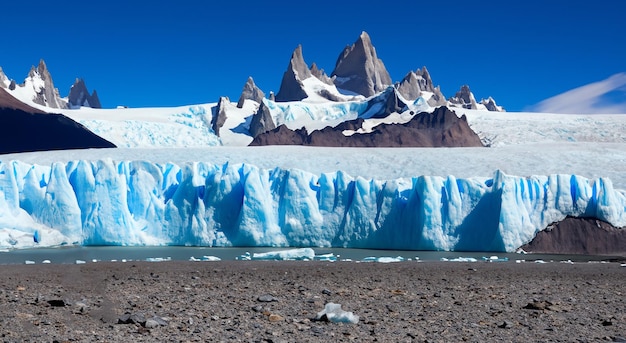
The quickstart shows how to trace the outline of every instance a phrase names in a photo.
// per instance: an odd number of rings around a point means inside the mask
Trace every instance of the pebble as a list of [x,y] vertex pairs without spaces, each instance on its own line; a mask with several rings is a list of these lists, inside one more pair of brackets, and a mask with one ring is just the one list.
[[260,302],[275,302],[279,300],[273,296],[268,294],[265,294],[260,296],[256,299]]
[[268,317],[269,321],[271,322],[275,322],[284,321],[284,318],[281,316],[277,314],[270,314]]

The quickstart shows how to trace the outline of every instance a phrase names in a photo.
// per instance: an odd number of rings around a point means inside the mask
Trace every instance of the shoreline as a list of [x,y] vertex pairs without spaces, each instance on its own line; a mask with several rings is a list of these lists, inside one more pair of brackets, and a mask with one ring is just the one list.
[[[336,341],[353,342],[495,341],[618,341],[626,336],[626,300],[624,288],[626,269],[617,263],[456,263],[432,261],[425,262],[363,263],[281,261],[153,262],[134,261],[125,263],[103,262],[78,265],[0,265],[0,333],[5,341],[111,341],[141,341],[318,342]],[[315,321],[316,314],[329,302],[336,303],[360,318],[357,324]],[[163,320],[130,324],[117,324],[125,313],[139,317]]]
[[526,253],[431,251],[363,249],[353,248],[309,248],[313,250],[305,254],[301,252],[305,248],[249,247],[202,247],[168,246],[62,246],[58,247],[40,247],[0,251],[0,265],[49,264],[66,264],[112,262],[147,262],[186,261],[201,262],[221,260],[226,261],[243,261],[248,258],[254,259],[254,254],[266,254],[277,255],[291,251],[295,253],[278,256],[270,256],[269,260],[305,260],[347,262],[381,262],[375,259],[393,260],[428,262],[447,260],[454,262],[464,259],[475,259],[478,263],[496,256],[500,259],[491,262],[501,262],[507,258],[509,262],[524,261],[529,263],[539,260],[550,262],[598,262],[602,261],[626,263],[626,255],[606,254],[594,254],[539,253],[531,252]]

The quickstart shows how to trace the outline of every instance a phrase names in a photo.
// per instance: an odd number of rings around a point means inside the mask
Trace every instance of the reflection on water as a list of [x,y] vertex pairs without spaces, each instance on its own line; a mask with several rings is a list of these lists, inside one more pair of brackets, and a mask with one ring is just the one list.
[[[283,248],[259,247],[244,248],[202,247],[108,247],[66,247],[14,250],[0,253],[0,264],[24,264],[28,261],[39,264],[45,261],[56,264],[72,264],[82,260],[88,263],[95,261],[140,261],[168,259],[183,261],[188,261],[193,258],[200,259],[204,256],[210,256],[217,257],[222,260],[235,260],[247,252],[256,253],[284,250]],[[553,261],[557,262],[562,261],[582,262],[608,260],[612,258],[605,256],[567,255],[528,254],[481,252],[452,252],[418,251],[377,250],[363,249],[328,248],[314,248],[315,255],[334,254],[340,260],[362,261],[369,257],[401,257],[406,260],[433,261],[463,257],[474,258],[481,262],[484,257],[498,256],[501,260],[508,257],[509,263],[519,260],[532,261],[536,260]]]

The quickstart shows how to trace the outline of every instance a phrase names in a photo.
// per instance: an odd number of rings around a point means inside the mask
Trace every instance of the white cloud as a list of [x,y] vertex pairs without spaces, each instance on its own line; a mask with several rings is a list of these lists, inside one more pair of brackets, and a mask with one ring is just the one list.
[[[534,106],[532,110],[536,112],[553,113],[582,114],[626,114],[626,72],[622,72],[614,75],[604,80],[579,87],[547,99],[542,101]],[[602,96],[612,92],[618,92],[623,101],[611,101]]]

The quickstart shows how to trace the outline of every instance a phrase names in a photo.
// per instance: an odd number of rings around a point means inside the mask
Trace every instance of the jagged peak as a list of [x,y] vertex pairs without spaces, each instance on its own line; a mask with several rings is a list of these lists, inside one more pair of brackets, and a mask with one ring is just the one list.
[[446,104],[445,98],[441,92],[439,86],[435,86],[426,67],[425,66],[420,69],[408,72],[401,82],[395,84],[395,86],[400,94],[402,95],[407,99],[414,100],[422,96],[422,92],[428,92],[433,93],[431,97],[427,99],[428,104],[434,107]]
[[364,43],[369,43],[369,45],[373,45],[371,43],[371,39],[369,35],[366,31],[362,31],[360,35],[359,36],[358,40],[359,40]]
[[38,73],[38,68],[37,68],[33,65],[32,65],[30,70],[28,74],[28,77],[31,78],[35,77]]
[[364,30],[352,46],[347,46],[338,57],[334,71],[331,73],[331,77],[335,77],[334,83],[338,88],[350,91],[368,97],[384,90],[387,86],[392,85],[391,78],[382,61],[378,56],[369,36]]
[[44,59],[40,59],[40,60],[37,66],[32,65],[28,75],[28,78],[34,78],[38,76],[43,80],[47,80],[51,78],[49,71],[45,62]]
[[283,75],[280,88],[276,96],[276,101],[298,101],[307,97],[307,95],[303,88],[302,81],[312,76],[312,75],[304,60],[302,50],[302,46],[300,44],[293,52],[287,69]]
[[420,69],[417,69],[415,73],[420,76],[421,76],[426,80],[429,82],[432,82],[431,76],[426,66],[424,66]]
[[44,59],[40,59],[37,69],[38,70],[40,74],[42,74],[48,70],[47,67],[46,63],[45,63]]
[[298,45],[298,47],[293,51],[289,66],[290,69],[293,70],[296,76],[299,80],[303,80],[311,76],[310,71],[307,67],[303,57],[302,45]]
[[256,85],[252,77],[250,75],[249,77],[244,85],[243,89],[237,104],[237,108],[243,108],[244,104],[247,99],[255,101],[260,104],[265,96],[264,92]]
[[506,110],[501,106],[497,105],[496,101],[490,96],[486,99],[482,98],[479,104],[484,105],[486,109],[490,111],[501,112],[506,112]]
[[451,106],[461,107],[468,109],[478,109],[478,104],[475,99],[474,95],[471,91],[469,85],[465,84],[460,87],[460,90],[456,92],[455,96],[452,97],[448,100]]
[[76,78],[74,84],[70,87],[70,91],[68,97],[68,105],[72,108],[81,107],[101,108],[101,104],[96,91],[95,90],[90,94],[83,78]]
[[330,85],[334,85],[333,80],[334,82],[334,79],[329,77],[325,72],[324,69],[322,69],[318,68],[317,64],[315,62],[311,64],[310,70],[311,74],[318,79],[324,83]]
[[81,78],[76,78],[74,82],[71,87],[71,88],[78,87],[83,87],[83,85],[86,89],[86,86],[84,80]]

